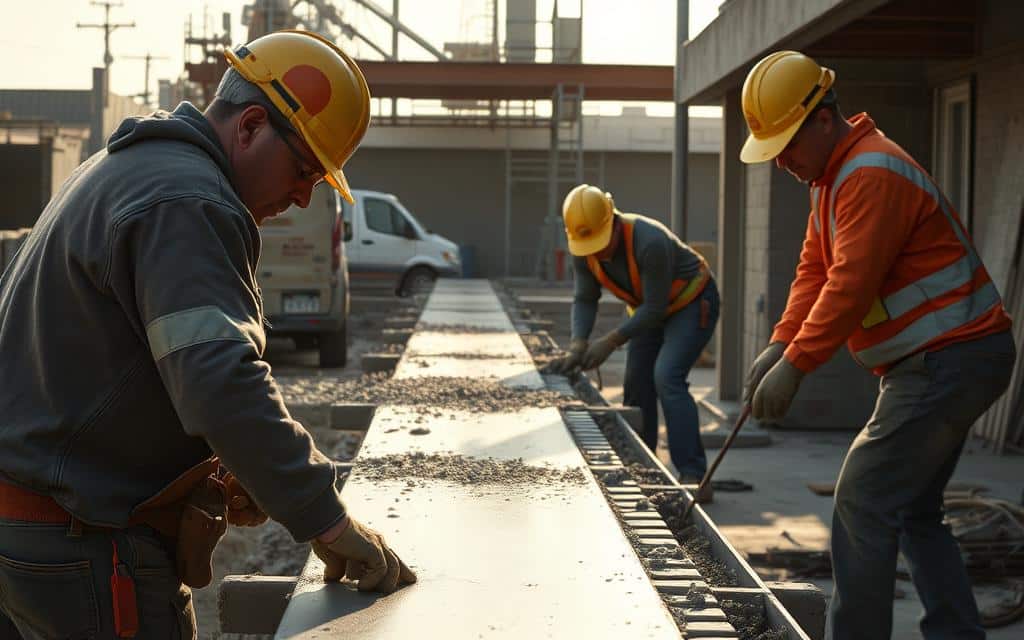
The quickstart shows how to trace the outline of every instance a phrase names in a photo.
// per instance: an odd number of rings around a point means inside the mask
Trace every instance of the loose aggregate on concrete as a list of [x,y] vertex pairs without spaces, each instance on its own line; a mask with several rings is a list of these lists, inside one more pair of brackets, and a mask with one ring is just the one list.
[[549,486],[565,483],[581,484],[587,481],[586,477],[578,467],[562,468],[526,464],[522,459],[475,458],[458,454],[445,454],[413,452],[412,453],[363,458],[358,461],[359,475],[371,480],[408,479],[429,479],[442,480],[464,485]]
[[333,388],[332,393],[339,399],[349,402],[361,402],[408,407],[426,412],[457,410],[478,413],[515,411],[523,408],[554,407],[573,399],[569,396],[548,390],[510,387],[495,379],[460,377],[436,377],[430,376],[399,378],[392,378],[385,374],[369,374],[358,379],[342,382]]

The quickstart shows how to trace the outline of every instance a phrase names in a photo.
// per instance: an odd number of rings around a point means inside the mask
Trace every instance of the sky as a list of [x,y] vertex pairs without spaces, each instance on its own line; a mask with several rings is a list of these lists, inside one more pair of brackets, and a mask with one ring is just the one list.
[[[104,9],[86,0],[5,1],[4,20],[0,22],[0,48],[10,56],[0,70],[0,88],[86,89],[91,85],[91,67],[103,65],[103,33],[101,29],[78,29],[76,23],[103,23]],[[139,94],[144,87],[144,61],[128,56],[162,56],[168,59],[151,61],[151,91],[156,92],[156,78],[176,77],[183,68],[185,27],[191,15],[194,34],[202,35],[204,10],[211,33],[220,31],[222,11],[232,13],[232,43],[241,44],[246,38],[246,28],[239,23],[246,0],[121,0],[122,4],[111,9],[111,22],[135,22],[135,28],[119,28],[111,34],[111,49],[115,58],[111,73],[111,90],[122,95]],[[586,63],[674,64],[676,0],[582,0],[584,21],[583,54]],[[464,40],[486,28],[485,0],[399,0],[399,19],[440,49],[445,41]],[[352,0],[332,0],[347,21],[385,48],[390,48],[390,31],[386,24]],[[690,0],[690,31],[692,37],[715,17],[720,0]],[[403,38],[399,46],[400,59],[432,59],[417,44]],[[367,46],[342,40],[342,47],[369,58],[377,58]],[[579,15],[579,0],[560,0],[561,15]],[[550,16],[552,0],[537,0],[538,14]],[[389,9],[391,0],[375,0],[378,5]]]

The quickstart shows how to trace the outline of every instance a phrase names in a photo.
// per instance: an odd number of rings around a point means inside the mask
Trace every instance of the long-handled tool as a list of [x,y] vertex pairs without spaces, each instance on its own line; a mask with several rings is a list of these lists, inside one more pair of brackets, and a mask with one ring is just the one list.
[[710,484],[712,476],[717,468],[750,414],[751,410],[750,405],[746,403],[736,423],[710,467],[706,471],[694,495],[694,499],[687,505],[682,517],[682,521],[686,522],[693,508],[697,501],[697,496],[701,495],[706,486]]

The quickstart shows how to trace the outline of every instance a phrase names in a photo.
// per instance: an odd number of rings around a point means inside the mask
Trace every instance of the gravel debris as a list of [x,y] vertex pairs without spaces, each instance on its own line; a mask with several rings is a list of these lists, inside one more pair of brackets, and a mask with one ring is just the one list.
[[479,360],[515,359],[520,357],[520,354],[508,353],[491,354],[476,352],[450,352],[432,353],[417,352],[408,354],[410,357],[419,358],[451,358],[456,359]]
[[696,565],[700,573],[708,583],[714,586],[738,586],[736,573],[723,562],[715,558],[712,553],[710,540],[694,526],[683,522],[682,517],[688,502],[680,491],[667,491],[657,493],[650,497],[651,502],[656,506],[665,523],[680,542],[689,557]]
[[418,427],[411,429],[409,433],[412,435],[426,435],[432,432],[428,427]]
[[438,377],[428,376],[398,379],[390,377],[386,372],[365,375],[358,379],[338,382],[332,391],[339,401],[413,407],[417,412],[430,413],[446,410],[459,410],[477,413],[496,412],[512,412],[525,408],[554,407],[573,399],[569,396],[550,390],[502,385],[497,379],[482,379],[463,377]]
[[635,502],[634,507],[637,511],[646,511],[650,509],[651,505],[650,501],[646,498],[640,498]]
[[736,630],[741,640],[785,640],[789,637],[785,630],[779,629],[771,629],[762,606],[730,600],[721,600],[720,605],[730,623]]
[[420,322],[415,329],[419,332],[446,333],[464,334],[469,333],[477,334],[484,333],[512,333],[514,329],[499,327],[489,327],[477,325],[438,323],[430,323]]
[[545,486],[568,483],[573,484],[585,484],[587,480],[581,469],[528,465],[521,459],[474,458],[452,453],[436,454],[414,452],[376,457],[361,458],[357,464],[358,475],[373,480],[406,479],[407,486],[417,486],[412,478],[442,480],[464,485]]

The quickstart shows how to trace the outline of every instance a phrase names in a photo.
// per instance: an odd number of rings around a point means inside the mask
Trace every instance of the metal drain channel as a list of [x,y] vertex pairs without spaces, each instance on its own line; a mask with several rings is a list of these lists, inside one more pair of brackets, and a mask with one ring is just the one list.
[[[664,602],[673,609],[680,609],[686,624],[680,626],[684,638],[739,638],[736,630],[730,623],[694,564],[685,554],[675,537],[653,506],[642,507],[648,500],[635,481],[618,479],[626,472],[621,460],[589,413],[585,411],[568,410],[563,412],[565,423],[581,450],[592,472],[605,486],[609,502],[619,518],[624,531],[646,567],[652,583]],[[667,556],[684,556],[680,558],[660,559],[654,567],[644,555],[656,549],[664,549]],[[563,391],[570,386],[563,376],[544,376],[553,389]]]

